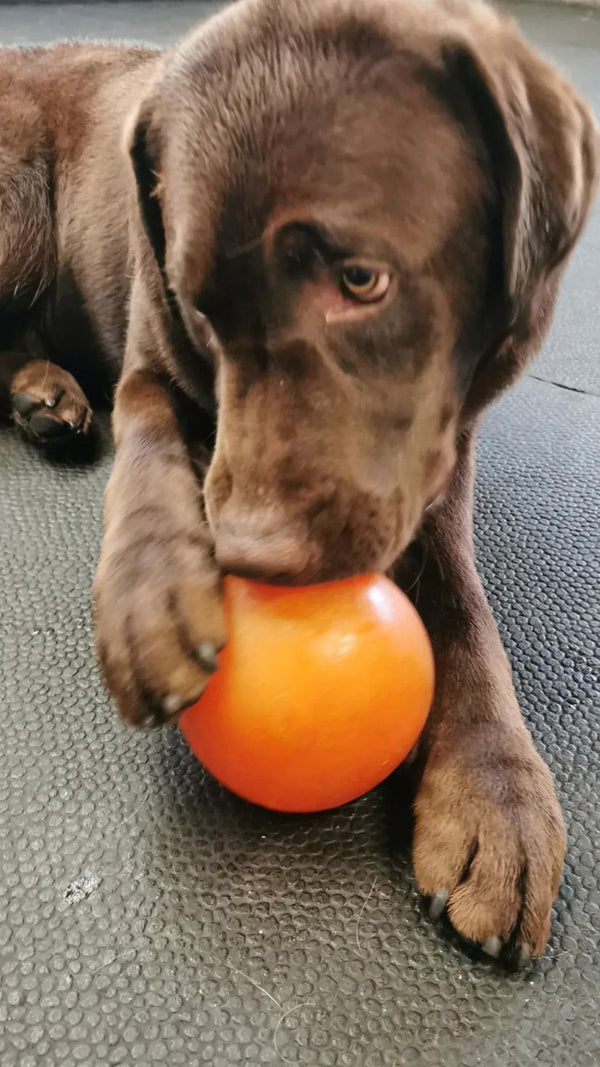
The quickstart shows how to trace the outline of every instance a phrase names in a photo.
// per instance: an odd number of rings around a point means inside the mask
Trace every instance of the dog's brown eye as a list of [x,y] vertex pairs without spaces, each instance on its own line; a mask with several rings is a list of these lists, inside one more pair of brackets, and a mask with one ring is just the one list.
[[343,270],[341,276],[342,287],[345,294],[358,301],[365,302],[374,302],[383,298],[387,292],[390,284],[390,276],[388,272],[358,264],[346,266]]

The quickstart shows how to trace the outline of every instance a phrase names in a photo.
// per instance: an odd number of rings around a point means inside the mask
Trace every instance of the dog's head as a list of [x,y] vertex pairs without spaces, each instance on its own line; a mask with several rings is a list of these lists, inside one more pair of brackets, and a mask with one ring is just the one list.
[[556,73],[529,51],[511,25],[475,2],[403,0],[247,0],[227,10],[170,54],[133,124],[130,142],[146,236],[144,263],[162,327],[180,340],[168,346],[169,369],[191,393],[198,393],[212,361],[219,407],[216,444],[204,491],[219,561],[224,569],[287,581],[312,581],[390,566],[414,535],[425,509],[442,493],[454,465],[457,437],[487,401],[508,382],[544,334],[554,298],[558,273],[585,220],[595,175],[596,133],[585,107]]

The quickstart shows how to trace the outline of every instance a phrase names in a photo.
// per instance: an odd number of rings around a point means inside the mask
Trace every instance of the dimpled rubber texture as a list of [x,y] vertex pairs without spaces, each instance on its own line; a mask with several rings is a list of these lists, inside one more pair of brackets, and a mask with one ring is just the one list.
[[[111,463],[108,444],[96,466],[68,468],[46,461],[11,430],[0,431],[0,1058],[1,1067],[75,1067],[82,1065],[314,1065],[318,1067],[596,1066],[600,1060],[598,1010],[600,1005],[599,894],[598,590],[600,399],[529,378],[490,414],[481,443],[476,534],[480,564],[511,660],[527,723],[556,780],[569,831],[568,857],[548,954],[527,972],[509,974],[464,949],[448,931],[426,918],[413,884],[404,835],[409,819],[394,789],[383,788],[343,810],[314,817],[278,817],[242,804],[209,779],[188,752],[177,730],[137,735],[120,725],[100,684],[92,653],[89,589],[100,539],[102,492]],[[561,369],[564,383],[578,374],[590,326],[563,301],[557,328],[565,340]],[[569,276],[596,292],[590,315],[598,314],[598,215]]]

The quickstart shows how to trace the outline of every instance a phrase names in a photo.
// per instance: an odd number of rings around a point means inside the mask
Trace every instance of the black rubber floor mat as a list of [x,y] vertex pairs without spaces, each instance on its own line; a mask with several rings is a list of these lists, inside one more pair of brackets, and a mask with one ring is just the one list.
[[335,813],[307,818],[279,818],[238,802],[205,776],[175,730],[149,735],[131,733],[119,724],[99,684],[92,654],[88,592],[100,535],[101,495],[111,456],[89,469],[52,466],[9,430],[0,434],[1,476],[0,511],[0,690],[2,694],[0,806],[0,1061],[4,1067],[91,1064],[302,1064],[383,1067],[387,1065],[597,1064],[600,973],[598,938],[598,789],[600,781],[595,665],[598,613],[599,401],[529,380],[493,412],[482,443],[477,525],[481,564],[512,660],[528,723],[558,782],[570,834],[567,865],[548,955],[528,973],[508,975],[469,955],[422,915],[406,852],[394,844],[409,816],[385,789]]

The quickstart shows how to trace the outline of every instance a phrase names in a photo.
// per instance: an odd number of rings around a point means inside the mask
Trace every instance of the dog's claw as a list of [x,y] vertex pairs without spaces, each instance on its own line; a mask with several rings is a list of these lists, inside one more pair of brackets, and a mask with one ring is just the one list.
[[200,664],[207,673],[214,673],[218,668],[217,648],[210,642],[202,642],[197,648],[197,654]]
[[429,907],[429,914],[430,918],[436,920],[440,918],[446,907],[449,897],[448,891],[444,890],[439,890],[432,896]]
[[157,719],[155,713],[149,713],[140,721],[140,725],[144,728],[149,729],[153,727],[157,724]]
[[518,969],[524,969],[528,967],[531,962],[532,956],[530,949],[526,946],[521,946],[516,956],[515,963]]
[[481,944],[482,951],[488,956],[497,960],[502,948],[502,941],[498,936],[493,935]]
[[162,705],[165,715],[170,718],[179,713],[183,708],[185,703],[179,695],[175,693],[169,693],[164,699]]
[[50,409],[55,408],[64,395],[64,388],[57,388],[53,393],[53,394],[45,398],[43,402],[45,407],[50,408]]

